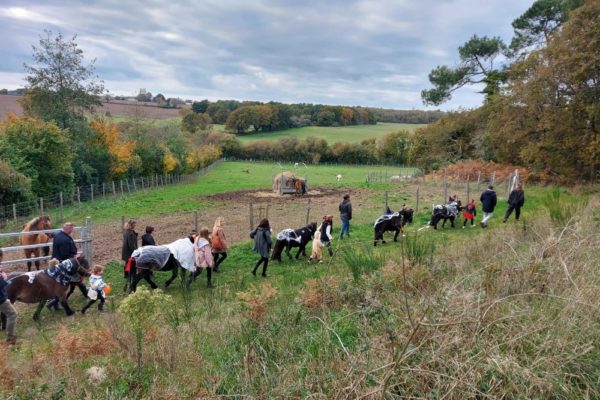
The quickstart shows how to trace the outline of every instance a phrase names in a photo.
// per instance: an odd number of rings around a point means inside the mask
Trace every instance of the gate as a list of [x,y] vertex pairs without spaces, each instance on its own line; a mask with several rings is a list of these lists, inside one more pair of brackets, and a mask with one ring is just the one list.
[[[91,217],[86,217],[84,226],[76,226],[74,229],[74,233],[79,234],[79,238],[74,240],[74,241],[79,247],[83,255],[91,262],[92,256],[92,230]],[[25,235],[33,235],[45,233],[58,233],[61,229],[57,229],[43,230],[26,232],[0,233],[0,239],[4,239],[18,237]],[[52,247],[52,241],[44,244],[24,245],[4,247],[2,249],[5,255],[9,252],[14,252],[38,248]],[[43,261],[51,259],[51,255],[45,256],[26,259],[25,258],[12,260],[6,260],[0,263],[1,266],[26,263],[29,261]]]

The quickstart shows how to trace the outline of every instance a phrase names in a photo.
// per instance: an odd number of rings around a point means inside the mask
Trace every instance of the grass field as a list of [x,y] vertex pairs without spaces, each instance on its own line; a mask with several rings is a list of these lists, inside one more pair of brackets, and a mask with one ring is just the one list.
[[[114,288],[103,316],[92,307],[88,315],[69,317],[44,310],[41,325],[30,322],[34,306],[18,304],[20,313],[18,333],[25,343],[12,351],[0,353],[0,396],[7,399],[78,398],[101,399],[192,398],[499,398],[599,398],[600,390],[598,289],[600,282],[596,250],[600,244],[600,217],[597,193],[588,190],[571,193],[563,190],[561,200],[553,200],[561,211],[553,220],[544,205],[551,190],[547,188],[526,187],[527,200],[521,222],[500,223],[506,204],[502,192],[490,229],[419,230],[428,217],[428,203],[439,197],[440,187],[420,186],[425,205],[401,243],[372,247],[372,220],[381,213],[385,189],[391,204],[412,203],[416,185],[365,184],[363,176],[375,167],[342,167],[343,182],[334,181],[340,167],[330,166],[309,169],[309,185],[339,187],[356,194],[351,239],[334,240],[335,257],[324,256],[324,264],[307,264],[305,260],[270,263],[266,280],[249,273],[257,258],[248,239],[232,245],[221,272],[214,276],[215,289],[207,289],[203,273],[187,292],[176,284],[165,290],[175,304],[139,314],[147,317],[141,345],[141,370],[136,369],[136,342],[118,305],[124,301],[122,267],[116,262],[108,263],[106,279]],[[270,187],[271,164],[226,163],[196,182],[155,190],[82,210],[96,220],[114,218],[120,214],[150,215],[198,205],[208,209],[224,205],[202,199],[203,195]],[[274,202],[291,222],[299,211],[294,200]],[[102,367],[105,378],[90,384],[89,367]],[[243,204],[228,203],[229,215],[246,212]],[[589,204],[569,215],[583,195],[590,196]],[[75,292],[71,304],[79,310],[86,300]],[[156,281],[161,285],[170,274],[155,273]],[[340,232],[336,214],[334,237]]]
[[403,130],[413,131],[418,128],[425,125],[419,124],[383,123],[380,122],[375,125],[361,125],[342,127],[320,127],[316,126],[304,127],[274,132],[250,134],[238,136],[242,142],[250,142],[260,140],[277,140],[288,137],[294,137],[301,140],[310,137],[318,137],[324,139],[331,144],[336,142],[353,143],[359,143],[363,140],[370,138],[380,138],[386,134]]

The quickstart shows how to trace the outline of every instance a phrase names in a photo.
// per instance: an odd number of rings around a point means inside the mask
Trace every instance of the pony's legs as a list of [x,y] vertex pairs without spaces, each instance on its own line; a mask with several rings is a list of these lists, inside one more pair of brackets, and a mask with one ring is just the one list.
[[400,229],[396,229],[394,236],[394,237],[393,241],[395,242],[399,241],[397,239],[399,235],[400,231]]
[[[143,278],[151,287],[153,289],[157,289],[158,287],[154,281],[152,280],[150,275],[149,274]],[[139,283],[139,280],[138,281]]]
[[291,261],[292,257],[291,252],[291,245],[288,241],[288,244],[286,246],[286,253],[288,257]]
[[454,225],[455,219],[455,217],[451,217],[450,219],[451,223],[451,227],[454,228],[455,228],[455,223]]
[[61,300],[61,304],[63,307],[67,316],[70,316],[74,314],[75,313],[70,307],[66,298],[63,300]]
[[41,312],[44,306],[45,301],[40,301],[37,306],[35,311],[33,315],[33,320],[37,322],[38,320],[39,322]]
[[[297,259],[299,259],[300,254],[304,252],[305,248],[305,245],[301,245],[299,248],[295,257]],[[305,253],[304,254],[305,256]]]
[[165,283],[165,287],[168,287],[178,276],[178,271],[180,267],[179,265],[175,265],[173,269],[171,278],[166,281]]

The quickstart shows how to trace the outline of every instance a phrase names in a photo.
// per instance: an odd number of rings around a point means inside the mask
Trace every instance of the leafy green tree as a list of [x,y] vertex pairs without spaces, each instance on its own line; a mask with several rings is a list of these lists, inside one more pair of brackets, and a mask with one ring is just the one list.
[[527,50],[533,47],[538,47],[547,43],[551,35],[558,30],[563,23],[568,19],[570,12],[583,4],[584,0],[536,0],[524,13],[512,22],[512,24],[515,34],[510,45],[510,49],[513,55],[518,56],[523,56]]
[[16,203],[31,201],[33,198],[33,194],[31,188],[31,179],[16,171],[6,162],[0,159],[0,204],[5,205]]
[[68,133],[51,122],[45,122],[27,117],[20,118],[10,117],[7,123],[0,126],[0,158],[8,162],[15,170],[31,179],[31,187],[34,194],[38,197],[53,195],[61,191],[68,195],[73,192],[73,171],[71,161],[77,155],[70,151]]
[[206,99],[199,102],[193,102],[191,107],[193,112],[201,114],[206,113],[210,104],[210,102]]
[[378,147],[378,153],[379,161],[381,162],[397,164],[408,164],[408,154],[411,142],[411,135],[406,129],[398,132],[386,134],[381,140]]
[[208,131],[211,127],[212,121],[210,117],[207,113],[200,113],[192,112],[188,111],[182,118],[182,128],[186,131],[192,133],[199,131]]
[[104,85],[94,74],[94,60],[86,66],[83,53],[75,41],[76,35],[69,39],[64,38],[62,34],[54,36],[51,31],[45,31],[45,36],[40,37],[39,46],[33,46],[33,64],[24,64],[25,70],[28,75],[26,79],[28,83],[25,105],[26,111],[46,121],[55,121],[60,128],[70,128],[73,124],[73,119],[80,119],[83,113],[101,104],[98,97],[104,92]]
[[499,68],[494,64],[497,58],[506,53],[507,49],[500,37],[479,37],[475,35],[459,48],[460,63],[457,67],[439,66],[430,72],[429,80],[435,86],[431,89],[422,91],[421,95],[424,103],[430,105],[438,105],[450,99],[454,91],[467,85],[480,84],[486,84],[483,93],[489,96],[499,92],[500,85],[506,81],[506,74],[503,68]]
[[316,114],[316,124],[319,126],[332,126],[335,122],[335,114],[333,111],[327,110],[323,110]]

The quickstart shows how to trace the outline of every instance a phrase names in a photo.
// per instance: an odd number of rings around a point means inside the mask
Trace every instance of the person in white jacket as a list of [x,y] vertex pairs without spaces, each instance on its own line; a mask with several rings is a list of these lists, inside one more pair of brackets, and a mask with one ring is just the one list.
[[88,296],[90,299],[84,308],[81,311],[84,315],[88,308],[92,306],[95,302],[99,300],[98,309],[100,312],[104,312],[105,296],[104,289],[108,286],[103,279],[104,267],[100,265],[95,265],[92,270],[89,280],[90,286],[90,291],[88,292]]

